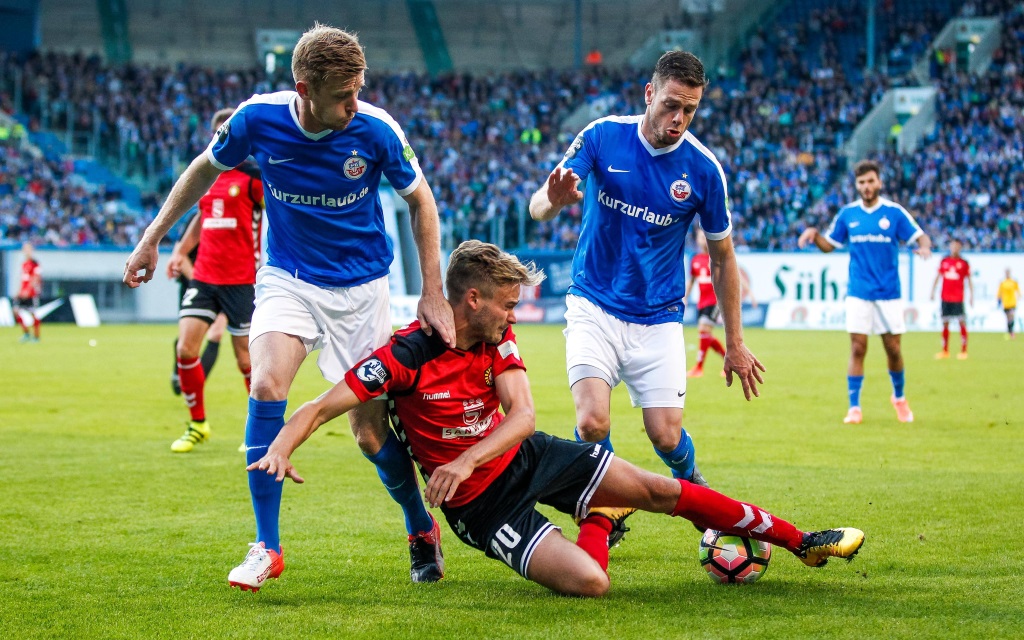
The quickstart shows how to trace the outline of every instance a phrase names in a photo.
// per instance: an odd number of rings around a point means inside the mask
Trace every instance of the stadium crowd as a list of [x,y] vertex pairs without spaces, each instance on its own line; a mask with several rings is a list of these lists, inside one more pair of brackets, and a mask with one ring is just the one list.
[[[849,51],[840,51],[844,36],[863,27],[852,17],[833,9],[815,9],[803,23],[777,22],[753,35],[733,68],[712,81],[692,129],[716,154],[729,177],[736,243],[742,249],[795,249],[795,238],[806,225],[820,225],[843,203],[855,198],[840,149],[862,117],[893,87],[917,82],[892,72],[910,69],[907,61],[920,55],[944,20],[932,14],[906,19],[892,13],[881,43],[889,73],[861,74],[843,66]],[[526,214],[526,202],[577,133],[562,130],[562,121],[584,103],[599,113],[638,113],[647,71],[598,67],[577,71],[515,72],[485,76],[451,75],[435,78],[414,74],[369,74],[363,99],[389,110],[409,136],[436,196],[447,246],[471,237],[503,240],[506,245],[556,250],[574,248],[579,234],[581,209],[573,206],[551,222],[533,223]],[[1004,44],[984,76],[959,75],[952,66],[938,69],[939,117],[934,133],[911,155],[882,154],[890,196],[908,205],[939,243],[947,234],[960,236],[968,249],[1024,249],[1021,233],[1024,172],[1020,161],[1022,112],[1021,49],[1024,44],[1021,3],[1002,1],[965,4],[963,13],[983,15],[998,11],[1004,15]],[[107,66],[97,57],[49,53],[18,60],[0,55],[2,78],[19,65],[24,107],[32,129],[46,126],[97,132],[103,156],[121,162],[129,175],[140,171],[168,186],[177,169],[207,146],[209,115],[222,105],[236,105],[253,93],[281,89],[257,70],[219,70],[183,65],[175,67]],[[0,232],[5,238],[54,244],[133,243],[143,214],[133,216],[99,190],[92,193],[71,175],[70,167],[5,151],[0,178]],[[0,108],[12,110],[11,89],[0,85]],[[882,16],[894,11],[894,3],[881,3]]]

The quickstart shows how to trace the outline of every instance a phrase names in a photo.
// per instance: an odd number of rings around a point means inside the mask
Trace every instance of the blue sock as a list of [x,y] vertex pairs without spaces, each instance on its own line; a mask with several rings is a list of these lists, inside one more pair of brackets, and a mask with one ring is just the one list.
[[[612,452],[614,451],[610,438],[610,433],[603,439],[596,442],[599,444],[603,447]],[[577,442],[585,442],[580,435],[579,430],[578,432],[578,426],[574,428],[574,437]]]
[[372,456],[363,455],[374,464],[381,480],[390,495],[403,509],[407,531],[411,535],[432,530],[433,522],[425,507],[423,499],[420,495],[412,462],[407,452],[402,446],[394,432],[389,429],[387,440],[379,452]]
[[[261,471],[248,472],[248,480],[257,525],[256,540],[265,544],[266,548],[280,552],[279,523],[280,506],[283,484],[276,482],[275,478]],[[277,401],[260,401],[250,398],[245,438],[247,464],[251,464],[264,456],[268,447],[283,427],[287,400]]]
[[864,376],[847,376],[848,384],[849,403],[851,408],[860,406],[859,398],[863,382]]
[[685,430],[681,428],[681,435],[679,443],[673,451],[669,453],[663,452],[655,448],[656,453],[671,470],[674,478],[688,480],[693,474],[695,463],[695,449],[691,438]]
[[904,371],[895,372],[893,371],[889,371],[889,375],[893,386],[894,396],[898,399],[902,399],[904,396]]

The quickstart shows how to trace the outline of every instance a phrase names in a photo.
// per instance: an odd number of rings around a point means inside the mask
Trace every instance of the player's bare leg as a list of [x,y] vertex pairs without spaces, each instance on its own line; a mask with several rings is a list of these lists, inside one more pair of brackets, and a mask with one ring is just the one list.
[[199,353],[203,338],[210,324],[207,319],[189,316],[179,319],[179,332],[176,351],[179,381],[185,401],[190,413],[190,420],[184,434],[172,443],[171,450],[177,453],[186,453],[192,451],[196,445],[206,441],[210,436],[210,427],[206,420],[204,398],[205,374],[200,364]]
[[251,361],[251,356],[249,350],[249,340],[248,335],[238,336],[232,335],[232,345],[237,365],[244,378],[247,393],[251,392],[251,372],[252,368]]
[[554,591],[567,595],[590,597],[599,597],[606,594],[610,586],[608,575],[598,562],[582,549],[562,536],[556,529],[545,536],[537,546],[531,557],[526,576],[531,580]]
[[601,443],[605,447],[611,449],[610,436],[610,403],[611,387],[604,379],[593,377],[579,379],[571,388],[571,392],[574,402],[577,422],[575,434],[578,441]]
[[914,415],[904,394],[904,363],[901,351],[901,335],[883,334],[881,338],[887,355],[889,373],[893,386],[893,394],[891,398],[891,403],[896,411],[898,420],[902,423],[909,423],[914,421]]
[[862,420],[862,411],[860,405],[860,393],[863,381],[864,369],[864,361],[868,347],[868,336],[864,334],[850,333],[851,345],[850,357],[848,365],[848,382],[849,410],[843,421],[846,424],[860,424]]

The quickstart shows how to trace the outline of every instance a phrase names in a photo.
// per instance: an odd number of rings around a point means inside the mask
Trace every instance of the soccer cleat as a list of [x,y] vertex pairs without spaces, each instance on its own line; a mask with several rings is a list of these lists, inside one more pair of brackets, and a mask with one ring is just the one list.
[[444,560],[441,545],[441,534],[439,525],[434,516],[430,515],[433,525],[430,532],[422,532],[408,537],[411,563],[410,575],[412,582],[417,583],[437,582],[444,577]]
[[898,420],[902,423],[910,423],[914,421],[914,415],[910,408],[906,398],[898,399],[893,395],[890,400],[897,413]]
[[864,543],[865,536],[861,530],[854,528],[840,528],[821,531],[806,533],[796,553],[803,563],[811,567],[823,567],[827,562],[829,557],[839,557],[851,561]]
[[180,396],[182,392],[180,384],[180,376],[176,373],[171,375],[170,381],[172,392],[176,395]]
[[950,358],[950,354],[948,350],[945,350],[941,351],[935,355],[935,359],[939,360],[940,359],[946,359]]
[[625,524],[625,520],[638,509],[626,507],[622,508],[600,507],[593,507],[588,510],[587,518],[593,515],[597,515],[608,519],[612,524],[612,529],[608,536],[608,545],[609,549],[617,545],[630,530]]
[[190,421],[185,433],[171,444],[171,448],[172,452],[182,453],[191,451],[195,445],[204,442],[210,438],[211,434],[211,430],[208,421],[198,422]]
[[229,573],[228,579],[230,587],[237,587],[244,591],[257,592],[268,578],[278,579],[285,567],[282,547],[282,553],[266,549],[263,542],[258,543],[250,543],[250,549],[244,561]]
[[851,407],[843,420],[844,424],[862,424],[862,412],[860,407]]
[[957,355],[957,359],[960,360],[964,360],[968,359],[968,354],[966,351],[962,351]]
[[704,373],[702,366],[697,365],[687,372],[687,378],[696,378],[703,377]]
[[19,340],[20,343],[27,343],[32,342],[32,338],[29,333],[28,335],[27,333],[22,336]]

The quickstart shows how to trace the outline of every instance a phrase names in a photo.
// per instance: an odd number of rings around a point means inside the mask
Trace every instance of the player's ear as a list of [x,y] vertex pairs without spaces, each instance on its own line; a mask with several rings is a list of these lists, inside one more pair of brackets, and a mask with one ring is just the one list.
[[297,80],[295,84],[295,89],[296,91],[302,99],[308,100],[309,98],[310,89],[309,84],[301,80]]
[[482,295],[479,289],[473,288],[469,288],[465,294],[464,299],[469,307],[474,310],[476,310],[480,307],[482,300]]
[[645,104],[650,105],[653,103],[654,91],[653,85],[651,83],[647,83],[645,89]]

